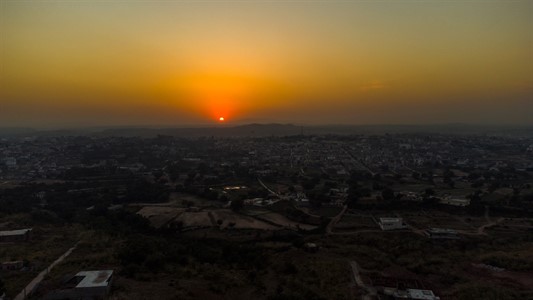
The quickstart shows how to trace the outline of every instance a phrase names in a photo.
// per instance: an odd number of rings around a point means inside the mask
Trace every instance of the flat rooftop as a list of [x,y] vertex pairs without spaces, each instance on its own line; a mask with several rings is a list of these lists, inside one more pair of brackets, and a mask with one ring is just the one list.
[[430,290],[411,289],[407,289],[407,291],[411,299],[431,300],[433,300],[440,299],[440,298],[435,296],[433,292]]
[[29,229],[23,229],[7,231],[0,231],[0,236],[12,236],[23,235],[30,231],[32,231],[32,228],[27,228]]
[[82,271],[77,273],[75,277],[84,277],[76,286],[76,288],[100,287],[109,286],[109,280],[113,274],[113,270],[99,270],[95,271]]
[[431,228],[427,230],[429,231],[427,232],[434,233],[451,234],[457,234],[457,231],[453,229],[439,228]]
[[402,220],[402,218],[394,218],[386,217],[384,218],[380,218],[380,222],[401,222]]

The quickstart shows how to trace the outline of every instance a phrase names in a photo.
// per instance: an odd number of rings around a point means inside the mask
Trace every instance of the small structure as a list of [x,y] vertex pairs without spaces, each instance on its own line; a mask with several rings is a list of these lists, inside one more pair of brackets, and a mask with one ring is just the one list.
[[403,222],[403,218],[380,218],[378,224],[382,230],[386,231],[389,230],[402,229],[407,227]]
[[457,235],[457,231],[452,229],[438,228],[431,228],[426,231],[426,232],[428,236],[429,237],[433,239],[459,239],[459,236]]
[[440,297],[436,296],[431,290],[415,289],[411,289],[409,288],[405,289],[401,289],[390,287],[379,287],[377,292],[381,295],[384,295],[387,299],[404,300],[440,300]]
[[440,199],[439,202],[441,204],[450,205],[454,206],[465,207],[469,205],[470,204],[470,200],[469,199],[455,198],[451,198],[447,197],[449,198]]
[[9,168],[15,168],[17,165],[17,160],[13,157],[8,157],[4,159],[4,161],[5,165]]
[[[405,299],[420,300],[438,300],[441,298],[434,295],[433,291],[429,290],[411,289],[407,289],[406,291],[408,297]],[[404,298],[400,298],[398,299],[402,299]]]
[[48,300],[99,300],[106,299],[110,291],[112,280],[113,270],[99,270],[95,271],[81,271],[64,283],[62,287],[47,294],[43,299]]
[[24,262],[22,261],[11,261],[7,262],[4,262],[0,264],[0,270],[9,271],[19,270],[23,268],[24,266]]
[[0,243],[7,243],[20,242],[29,241],[31,238],[32,228],[27,229],[14,230],[6,231],[0,231]]
[[309,243],[309,242],[304,244],[304,249],[309,252],[314,253],[318,251],[319,249],[318,245],[315,243]]

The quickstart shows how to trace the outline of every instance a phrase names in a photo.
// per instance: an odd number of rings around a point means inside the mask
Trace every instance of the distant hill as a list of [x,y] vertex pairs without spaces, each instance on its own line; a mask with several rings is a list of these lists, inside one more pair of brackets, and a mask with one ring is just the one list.
[[8,136],[12,136],[29,135],[36,134],[38,131],[34,129],[30,128],[14,127],[3,127],[5,128],[0,128],[0,136],[4,136],[4,137]]
[[279,136],[295,135],[301,133],[301,127],[290,124],[247,124],[249,125],[229,126],[197,127],[191,128],[117,128],[107,129],[95,135],[112,136],[137,136],[148,137],[160,135],[187,137],[214,136],[219,137],[240,137]]
[[303,126],[291,124],[255,124],[250,124],[233,126],[227,125],[196,127],[170,127],[166,128],[132,127],[98,128],[52,130],[38,130],[27,128],[0,128],[0,136],[4,137],[21,136],[71,136],[82,135],[106,137],[116,136],[127,137],[155,137],[159,135],[179,137],[211,137],[255,137],[276,136],[313,135],[336,134],[340,135],[361,134],[379,135],[384,134],[456,134],[460,135],[471,134],[498,135],[533,136],[533,126],[506,126],[484,125],[456,124],[418,125],[337,125]]

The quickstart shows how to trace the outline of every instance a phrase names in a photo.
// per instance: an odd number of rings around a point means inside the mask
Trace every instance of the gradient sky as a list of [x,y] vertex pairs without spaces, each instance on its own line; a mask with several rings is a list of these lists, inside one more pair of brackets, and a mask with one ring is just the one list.
[[460,122],[502,124],[533,124],[533,1],[401,1],[35,1],[0,1],[0,126],[56,127],[71,126],[144,125],[183,125],[215,123],[221,115],[230,123],[259,122],[288,122],[309,124],[412,124]]

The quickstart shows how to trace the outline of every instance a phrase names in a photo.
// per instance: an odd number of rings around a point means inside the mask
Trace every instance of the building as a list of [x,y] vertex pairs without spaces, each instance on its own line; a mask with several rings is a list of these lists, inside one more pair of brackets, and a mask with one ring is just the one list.
[[32,227],[28,229],[24,229],[7,231],[0,231],[0,243],[5,243],[22,242],[31,240]]
[[407,292],[410,298],[408,299],[419,300],[438,300],[441,298],[434,295],[433,291],[429,290],[411,289],[407,289]]
[[48,300],[100,300],[107,299],[112,284],[113,274],[113,270],[99,270],[95,271],[81,271],[64,283],[62,287],[47,294],[43,299]]
[[426,232],[428,236],[429,237],[433,239],[459,239],[459,236],[457,235],[457,231],[451,229],[435,228],[431,228],[426,231]]
[[413,300],[441,300],[430,290],[426,289],[423,283],[415,279],[390,277],[385,277],[378,275],[368,275],[377,293],[378,299]]
[[434,291],[429,290],[413,289],[407,289],[405,290],[395,290],[390,296],[397,300],[405,299],[414,300],[440,300],[440,297],[435,296],[433,292]]
[[439,203],[449,205],[464,207],[469,205],[470,203],[470,199],[450,198],[439,199]]
[[5,158],[4,163],[5,161],[5,165],[9,168],[15,168],[17,166],[17,162],[15,158],[11,157],[7,157],[9,158]]
[[311,252],[313,253],[318,251],[319,249],[318,245],[315,243],[305,243],[304,245],[304,249],[309,252]]
[[11,261],[7,262],[4,262],[0,264],[0,270],[8,271],[19,270],[23,268],[24,266],[24,262],[22,261]]
[[403,222],[403,218],[380,218],[379,221],[378,225],[379,225],[381,229],[385,231],[388,230],[402,229],[407,227]]

